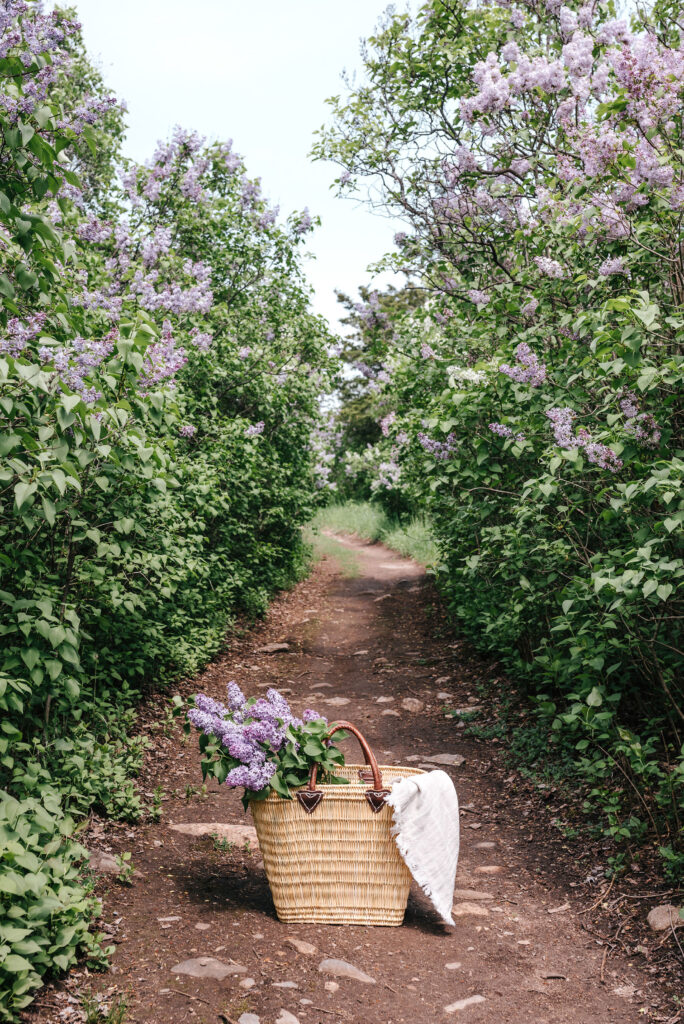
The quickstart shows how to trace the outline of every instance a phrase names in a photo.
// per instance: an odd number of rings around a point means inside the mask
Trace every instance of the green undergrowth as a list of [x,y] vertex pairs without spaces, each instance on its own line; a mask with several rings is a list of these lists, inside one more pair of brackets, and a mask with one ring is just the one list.
[[[571,838],[584,834],[599,841],[611,840],[607,862],[609,875],[622,873],[628,867],[652,855],[660,862],[666,882],[677,885],[681,880],[684,866],[677,840],[667,828],[667,794],[656,789],[634,792],[634,801],[631,813],[625,813],[623,793],[613,791],[606,783],[607,773],[621,770],[626,775],[628,750],[622,753],[622,761],[606,750],[604,761],[598,765],[578,761],[575,745],[564,731],[549,728],[547,717],[526,703],[524,693],[514,690],[504,691],[498,686],[484,681],[477,686],[478,695],[497,711],[494,720],[483,721],[480,710],[461,714],[446,708],[445,715],[466,724],[460,735],[500,743],[505,762],[534,784],[540,791],[557,790],[565,806],[564,814],[553,822],[564,835]],[[642,754],[643,771],[648,781],[650,751],[644,750]]]
[[399,520],[393,519],[379,506],[369,502],[350,501],[342,504],[330,505],[320,510],[315,518],[313,525],[316,530],[326,530],[342,534],[352,534],[372,542],[381,542],[405,557],[409,557],[426,566],[433,565],[437,559],[437,550],[428,520],[423,517]]

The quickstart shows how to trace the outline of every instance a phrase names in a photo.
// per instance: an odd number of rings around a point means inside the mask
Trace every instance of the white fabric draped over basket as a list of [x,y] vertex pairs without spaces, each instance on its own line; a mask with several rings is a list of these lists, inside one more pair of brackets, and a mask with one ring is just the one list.
[[453,925],[452,911],[454,887],[459,853],[459,808],[457,794],[452,780],[444,771],[436,770],[424,774],[407,777],[395,782],[386,803],[392,808],[394,824],[391,830],[403,859],[415,879],[446,924]]

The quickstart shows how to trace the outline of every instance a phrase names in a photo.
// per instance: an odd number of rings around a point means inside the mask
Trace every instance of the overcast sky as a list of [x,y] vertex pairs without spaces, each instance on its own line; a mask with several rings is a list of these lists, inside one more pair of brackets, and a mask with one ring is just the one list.
[[245,158],[250,176],[261,176],[265,195],[285,213],[306,206],[323,221],[309,245],[316,258],[308,263],[308,276],[315,290],[314,308],[334,323],[341,309],[334,299],[335,288],[354,294],[359,284],[370,280],[365,267],[391,249],[397,224],[349,200],[335,199],[328,188],[339,172],[332,164],[313,164],[308,158],[315,130],[328,118],[325,98],[343,91],[340,72],[360,67],[359,40],[371,34],[388,0],[261,0],[251,3],[235,0],[75,0],[88,48],[101,67],[107,82],[129,106],[127,154],[141,162],[151,156],[157,139],[166,136],[176,123],[214,139],[233,138],[235,149]]

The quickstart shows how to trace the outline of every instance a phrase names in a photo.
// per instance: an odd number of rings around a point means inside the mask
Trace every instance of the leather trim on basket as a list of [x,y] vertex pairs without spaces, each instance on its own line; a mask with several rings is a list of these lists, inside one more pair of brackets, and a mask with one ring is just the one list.
[[323,799],[323,792],[320,790],[301,790],[297,792],[297,798],[306,813],[311,814],[317,807]]
[[364,782],[372,783],[374,781],[373,776],[373,771],[369,768],[363,768],[358,770],[358,775],[360,780]]
[[378,813],[382,808],[384,806],[386,797],[388,796],[390,791],[384,789],[382,790],[369,790],[364,793],[365,797],[374,813]]

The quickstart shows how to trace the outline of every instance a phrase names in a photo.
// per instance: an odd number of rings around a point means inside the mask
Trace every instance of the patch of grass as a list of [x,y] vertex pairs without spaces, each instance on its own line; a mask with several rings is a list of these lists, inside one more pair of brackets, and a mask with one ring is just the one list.
[[[381,542],[405,557],[409,557],[424,565],[434,565],[437,560],[437,549],[429,523],[424,517],[417,517],[409,521],[401,522],[390,519],[382,509],[368,502],[349,502],[342,504],[332,505],[320,510],[312,524],[313,531],[326,530],[341,534],[353,534],[371,542]],[[314,542],[315,547],[319,541],[317,537]]]
[[428,521],[420,516],[403,525],[396,525],[384,532],[381,538],[383,543],[405,557],[409,557],[424,565],[434,565],[438,559],[438,550]]
[[109,1001],[100,994],[85,993],[82,997],[82,1008],[85,1014],[85,1024],[125,1024],[127,1009],[127,998],[122,994],[117,995]]
[[389,525],[389,521],[383,510],[378,507],[367,502],[351,502],[328,506],[320,510],[315,517],[314,526],[319,530],[326,529],[338,533],[354,534],[372,542],[379,541]]
[[312,537],[312,542],[314,557],[317,561],[325,557],[329,557],[335,560],[339,566],[342,575],[346,578],[357,578],[360,574],[360,567],[356,554],[331,537],[319,534]]

